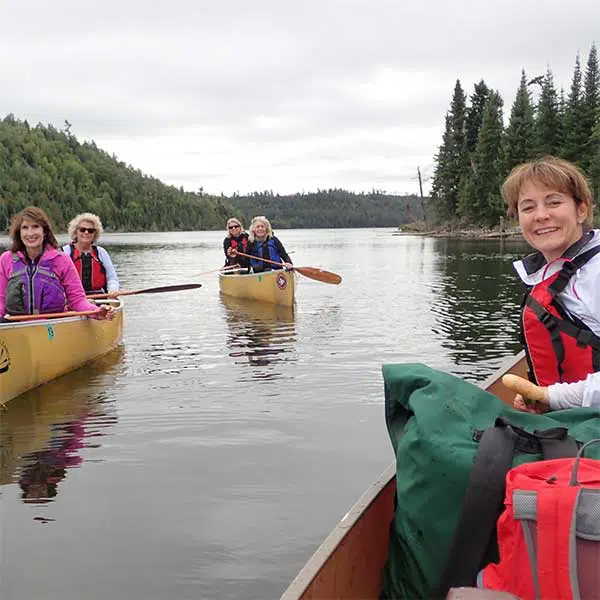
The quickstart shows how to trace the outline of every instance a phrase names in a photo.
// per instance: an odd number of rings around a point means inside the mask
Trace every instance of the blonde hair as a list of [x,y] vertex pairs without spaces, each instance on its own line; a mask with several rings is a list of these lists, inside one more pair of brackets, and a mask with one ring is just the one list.
[[241,234],[244,230],[242,222],[238,219],[234,217],[228,219],[226,225],[227,237],[233,237],[229,228],[232,223],[240,226],[240,232]]
[[97,215],[90,213],[81,213],[74,217],[70,222],[68,226],[68,231],[69,239],[73,242],[77,242],[77,230],[81,223],[85,221],[92,223],[95,229],[93,244],[103,232],[103,227],[100,219]]
[[253,218],[249,228],[249,242],[254,242],[256,238],[255,237],[255,232],[254,228],[257,223],[263,223],[266,229],[266,238],[268,239],[273,237],[273,233],[271,225],[268,219],[264,216],[257,216]]
[[501,188],[502,197],[508,206],[507,213],[509,217],[518,217],[518,201],[522,187],[527,183],[532,181],[561,193],[572,196],[577,206],[583,204],[587,208],[586,223],[591,226],[593,219],[593,196],[587,179],[577,166],[565,160],[549,156],[516,166],[507,177]]

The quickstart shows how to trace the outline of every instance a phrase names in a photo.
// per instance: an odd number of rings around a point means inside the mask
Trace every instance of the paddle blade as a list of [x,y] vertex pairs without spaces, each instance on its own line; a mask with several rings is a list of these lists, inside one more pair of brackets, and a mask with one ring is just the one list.
[[333,284],[337,285],[341,283],[342,277],[335,273],[320,269],[312,267],[294,267],[294,269],[302,275],[315,280],[320,281],[324,283]]

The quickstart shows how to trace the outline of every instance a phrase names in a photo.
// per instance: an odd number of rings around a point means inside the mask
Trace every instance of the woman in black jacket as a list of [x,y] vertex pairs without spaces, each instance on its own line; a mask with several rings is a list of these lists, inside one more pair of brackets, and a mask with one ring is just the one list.
[[227,235],[223,241],[223,245],[225,256],[225,267],[233,267],[237,266],[241,268],[249,268],[249,259],[243,256],[235,255],[234,251],[240,251],[244,253],[248,253],[249,244],[248,239],[248,235],[243,229],[241,221],[233,217],[227,220]]

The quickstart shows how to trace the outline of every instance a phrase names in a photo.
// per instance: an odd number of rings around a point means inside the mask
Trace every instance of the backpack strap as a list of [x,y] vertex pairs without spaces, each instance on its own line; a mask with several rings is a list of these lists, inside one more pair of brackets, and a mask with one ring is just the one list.
[[494,534],[497,517],[502,508],[506,474],[512,466],[517,434],[511,427],[506,427],[497,420],[496,426],[486,429],[481,437],[478,450],[470,473],[468,486],[464,497],[461,512],[449,552],[449,558],[439,583],[432,595],[433,598],[444,598],[450,587],[459,587],[472,585]]
[[577,456],[578,443],[569,436],[566,428],[558,427],[531,433],[511,423],[503,416],[496,418],[494,426],[485,430],[479,439],[479,446],[470,472],[468,485],[464,496],[460,514],[449,551],[448,559],[439,582],[431,598],[443,598],[451,587],[470,586],[474,584],[478,571],[484,566],[486,555],[496,540],[496,523],[504,507],[505,482],[508,471],[512,468],[515,451],[541,453],[544,459]]
[[579,597],[578,587],[575,540],[576,530],[576,510],[581,490],[579,486],[558,487],[548,485],[537,492],[537,561],[539,589],[541,598],[559,598],[563,600],[572,600]]
[[576,440],[568,435],[568,429],[563,427],[557,427],[545,430],[535,430],[534,433],[538,440],[541,447],[541,452],[544,460],[549,460],[559,458],[567,458],[578,456],[579,446]]

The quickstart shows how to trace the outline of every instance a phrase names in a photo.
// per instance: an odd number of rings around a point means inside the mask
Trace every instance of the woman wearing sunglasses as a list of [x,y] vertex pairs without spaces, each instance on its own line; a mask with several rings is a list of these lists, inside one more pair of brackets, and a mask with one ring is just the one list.
[[248,235],[243,229],[241,221],[236,218],[230,218],[227,222],[227,234],[224,240],[223,244],[225,256],[225,267],[233,267],[237,266],[241,268],[249,268],[249,259],[242,256],[236,256],[236,251],[247,253],[249,245],[248,239]]
[[97,215],[90,213],[82,213],[72,219],[68,227],[68,232],[71,242],[62,248],[65,253],[71,257],[87,294],[108,292],[110,298],[119,289],[119,283],[115,269],[108,252],[102,247],[95,244],[103,230],[101,220]]
[[62,312],[66,310],[83,311],[95,311],[93,318],[113,320],[116,310],[107,304],[99,306],[86,300],[85,293],[72,261],[60,251],[49,218],[43,210],[36,207],[27,207],[12,219],[9,231],[12,247],[0,256],[0,323],[6,314],[13,315],[40,314]]

